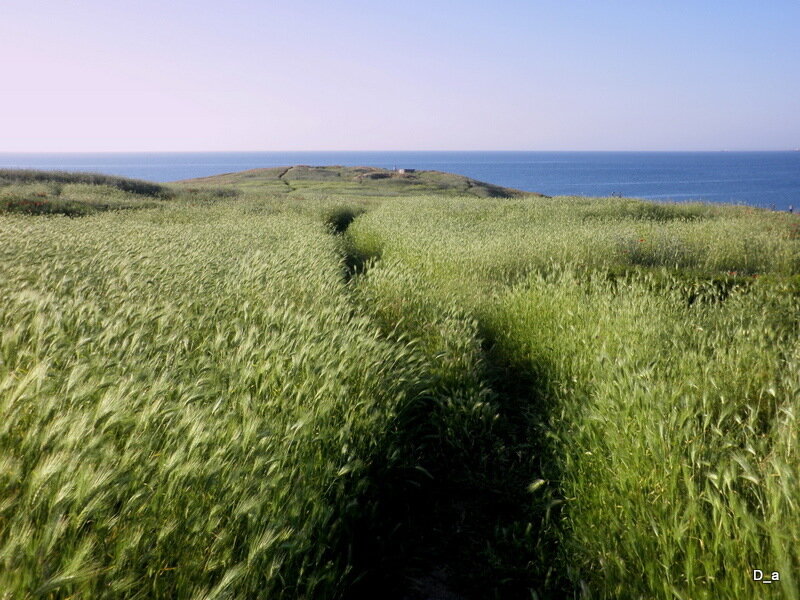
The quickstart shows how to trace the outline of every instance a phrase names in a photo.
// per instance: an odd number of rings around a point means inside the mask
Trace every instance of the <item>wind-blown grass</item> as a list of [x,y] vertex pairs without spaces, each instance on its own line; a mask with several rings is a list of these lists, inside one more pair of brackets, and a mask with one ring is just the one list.
[[800,526],[794,500],[798,496],[797,401],[800,392],[797,299],[777,288],[736,291],[721,304],[696,303],[689,307],[678,290],[654,292],[647,279],[616,285],[596,276],[585,282],[567,272],[547,282],[537,276],[516,287],[495,310],[489,326],[500,334],[502,352],[522,362],[533,374],[532,397],[550,404],[547,431],[556,441],[560,476],[550,481],[564,499],[561,565],[575,584],[603,597],[744,598],[755,584],[747,578],[762,564],[782,573],[785,597],[795,597],[798,590],[793,574],[800,560],[796,547]]
[[499,405],[498,437],[506,447],[506,468],[511,477],[527,474],[531,492],[523,515],[506,507],[483,516],[497,524],[484,543],[484,560],[460,577],[478,576],[486,594],[520,598],[525,593],[504,579],[524,555],[531,578],[512,573],[531,593],[609,598],[745,598],[761,592],[752,580],[752,569],[781,572],[781,581],[770,592],[786,598],[798,598],[800,520],[795,501],[800,495],[797,412],[800,395],[799,297],[796,276],[800,269],[795,217],[738,207],[651,205],[623,200],[560,199],[495,203],[434,198],[388,203],[356,220],[347,232],[352,246],[365,255],[383,257],[361,284],[367,285],[377,269],[390,281],[395,271],[415,274],[422,297],[404,308],[405,289],[388,284],[371,293],[398,312],[392,318],[404,332],[425,330],[418,307],[449,299],[475,318],[496,375],[487,374],[494,388],[507,396]]
[[[470,598],[749,598],[758,593],[797,599],[800,531],[797,403],[800,396],[800,240],[797,217],[738,207],[656,204],[621,199],[428,197],[409,198],[267,195],[257,189],[177,188],[169,202],[102,182],[28,179],[0,186],[0,199],[78,203],[81,217],[0,213],[0,598],[296,598],[403,597],[415,581],[443,571],[450,586]],[[751,581],[751,569],[781,572],[780,584],[760,587]]]
[[393,419],[425,386],[420,360],[401,343],[385,342],[367,319],[353,313],[344,290],[335,243],[322,224],[300,216],[256,216],[221,207],[106,214],[78,220],[5,216],[0,227],[0,326],[4,332],[0,349],[2,485],[0,532],[0,589],[9,597],[117,597],[184,598],[247,597],[338,597],[363,573],[353,561],[353,527],[384,534],[370,499],[381,494],[370,490],[369,470],[403,459],[391,435]]

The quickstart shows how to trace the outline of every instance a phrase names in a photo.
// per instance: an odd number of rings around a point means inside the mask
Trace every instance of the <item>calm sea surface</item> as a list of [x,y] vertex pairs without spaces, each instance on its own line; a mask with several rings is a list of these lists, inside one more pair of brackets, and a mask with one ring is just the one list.
[[800,206],[800,151],[788,152],[251,152],[201,153],[0,154],[0,167],[51,169],[98,172],[159,181],[170,181],[269,166],[286,166],[295,164],[400,167],[448,171],[505,186],[552,195],[608,196],[613,194],[661,200],[704,200],[716,202],[741,203],[784,210],[792,205],[796,211]]

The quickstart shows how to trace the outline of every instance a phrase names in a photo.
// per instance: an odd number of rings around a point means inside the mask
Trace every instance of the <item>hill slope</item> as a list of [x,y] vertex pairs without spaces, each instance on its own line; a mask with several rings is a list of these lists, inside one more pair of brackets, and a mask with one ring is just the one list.
[[151,208],[175,197],[174,190],[168,186],[148,181],[95,173],[9,169],[0,169],[0,213],[16,213],[45,215],[58,214],[70,216],[84,216],[102,211],[141,208]]
[[196,186],[215,185],[232,185],[245,188],[257,187],[261,190],[287,193],[309,191],[325,193],[345,193],[349,195],[378,196],[423,194],[427,193],[468,195],[503,198],[540,195],[478,181],[465,176],[437,171],[396,171],[372,167],[316,166],[297,165],[290,167],[265,168],[192,179],[176,182]]

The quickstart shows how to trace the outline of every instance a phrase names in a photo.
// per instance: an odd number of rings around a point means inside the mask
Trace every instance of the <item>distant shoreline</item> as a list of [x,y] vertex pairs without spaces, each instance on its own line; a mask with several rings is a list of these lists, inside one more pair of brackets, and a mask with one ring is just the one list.
[[714,151],[457,151],[418,151],[221,152],[0,153],[0,167],[97,172],[159,182],[167,182],[292,164],[357,166],[368,165],[388,169],[403,167],[452,173],[499,186],[554,196],[559,195],[606,197],[613,194],[655,200],[725,202],[785,210],[789,205],[800,206],[800,152],[793,151]]

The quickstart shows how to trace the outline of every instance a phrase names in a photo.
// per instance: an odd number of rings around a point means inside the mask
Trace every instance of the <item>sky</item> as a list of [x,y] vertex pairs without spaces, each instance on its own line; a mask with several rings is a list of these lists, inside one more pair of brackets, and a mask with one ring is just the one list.
[[140,0],[1,0],[0,5],[0,152],[375,150],[777,150],[800,148],[800,1],[618,0],[372,1]]

